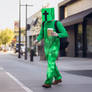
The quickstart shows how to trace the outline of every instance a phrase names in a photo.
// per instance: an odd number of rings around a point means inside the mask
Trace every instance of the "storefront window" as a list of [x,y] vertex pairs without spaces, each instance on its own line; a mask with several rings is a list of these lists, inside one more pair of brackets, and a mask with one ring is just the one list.
[[91,53],[92,53],[92,18],[88,18],[87,23],[87,51]]
[[78,32],[77,41],[79,42],[77,42],[79,53],[82,52],[82,40],[83,42],[82,37],[82,24],[78,24]]

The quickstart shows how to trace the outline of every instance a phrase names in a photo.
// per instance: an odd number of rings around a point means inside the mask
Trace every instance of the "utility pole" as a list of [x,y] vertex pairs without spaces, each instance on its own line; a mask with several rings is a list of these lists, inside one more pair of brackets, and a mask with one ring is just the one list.
[[25,60],[27,60],[27,51],[28,53],[27,48],[27,4],[25,5],[26,7],[26,24],[25,37]]
[[26,4],[27,5],[22,5],[20,6],[25,6],[26,10],[26,22],[25,35],[25,60],[27,60],[27,51],[28,53],[27,48],[27,8],[28,6],[32,6],[34,5],[30,5]]
[[19,43],[18,54],[18,58],[21,58],[21,51],[20,53],[21,45],[21,0],[19,0]]

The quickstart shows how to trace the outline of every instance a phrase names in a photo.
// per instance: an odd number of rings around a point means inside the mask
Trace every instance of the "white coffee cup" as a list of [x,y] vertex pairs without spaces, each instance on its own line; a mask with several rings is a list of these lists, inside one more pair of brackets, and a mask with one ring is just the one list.
[[48,28],[47,30],[48,36],[51,36],[52,31],[53,33],[53,28]]

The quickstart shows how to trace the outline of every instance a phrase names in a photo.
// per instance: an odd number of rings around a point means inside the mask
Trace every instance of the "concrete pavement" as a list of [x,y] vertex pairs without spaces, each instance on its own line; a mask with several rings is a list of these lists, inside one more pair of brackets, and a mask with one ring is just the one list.
[[31,92],[92,92],[92,74],[91,76],[92,72],[92,59],[82,58],[72,58],[68,57],[64,58],[63,56],[63,58],[59,58],[58,62],[57,60],[57,65],[63,77],[63,82],[61,84],[54,86],[53,85],[51,89],[45,89],[40,86],[44,83],[44,81],[46,78],[47,62],[43,61],[39,61],[40,58],[39,57],[35,57],[34,60],[34,62],[30,62],[29,60],[24,60],[24,58],[18,59],[16,55],[11,53],[7,54],[0,56],[0,66],[1,66],[11,74],[17,79],[24,85],[31,90],[33,91]]
[[[67,70],[92,70],[92,58],[84,58],[78,57],[80,58],[70,57],[59,57],[59,58],[56,62],[58,66],[58,68],[64,70],[64,71]],[[21,56],[21,60],[25,63],[30,63],[28,64],[32,63],[40,65],[44,65],[42,66],[47,65],[47,61],[40,61],[40,57],[38,56],[34,56],[34,61],[32,62],[30,61],[30,57],[29,55],[27,60],[24,59],[24,56]],[[15,55],[17,56],[18,55],[14,54]]]
[[0,66],[0,92],[26,92],[25,89],[23,89],[24,86],[19,84],[18,80],[15,79],[11,74],[7,72],[2,68]]

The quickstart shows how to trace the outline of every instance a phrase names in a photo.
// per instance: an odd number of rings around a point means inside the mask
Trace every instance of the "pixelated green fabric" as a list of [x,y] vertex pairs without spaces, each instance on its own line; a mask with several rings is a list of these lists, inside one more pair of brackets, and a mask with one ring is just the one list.
[[45,82],[45,84],[52,84],[53,78],[56,80],[61,79],[62,79],[62,77],[57,67],[55,62],[58,56],[60,45],[60,41],[59,37],[62,38],[67,37],[68,36],[67,32],[61,23],[61,22],[58,21],[57,23],[57,27],[60,33],[58,33],[58,37],[54,36],[48,36],[47,31],[48,28],[53,28],[53,29],[56,33],[55,26],[55,20],[53,21],[45,22],[44,25],[44,30],[42,26],[41,27],[40,33],[38,37],[37,38],[38,41],[42,40],[44,37],[44,49],[47,61],[48,61],[47,77],[47,78]]
[[[54,12],[54,8],[43,8],[42,11],[42,22],[45,21],[49,21],[54,20],[55,17]],[[45,18],[47,15],[47,20],[45,20]],[[47,14],[46,16],[44,15]]]

